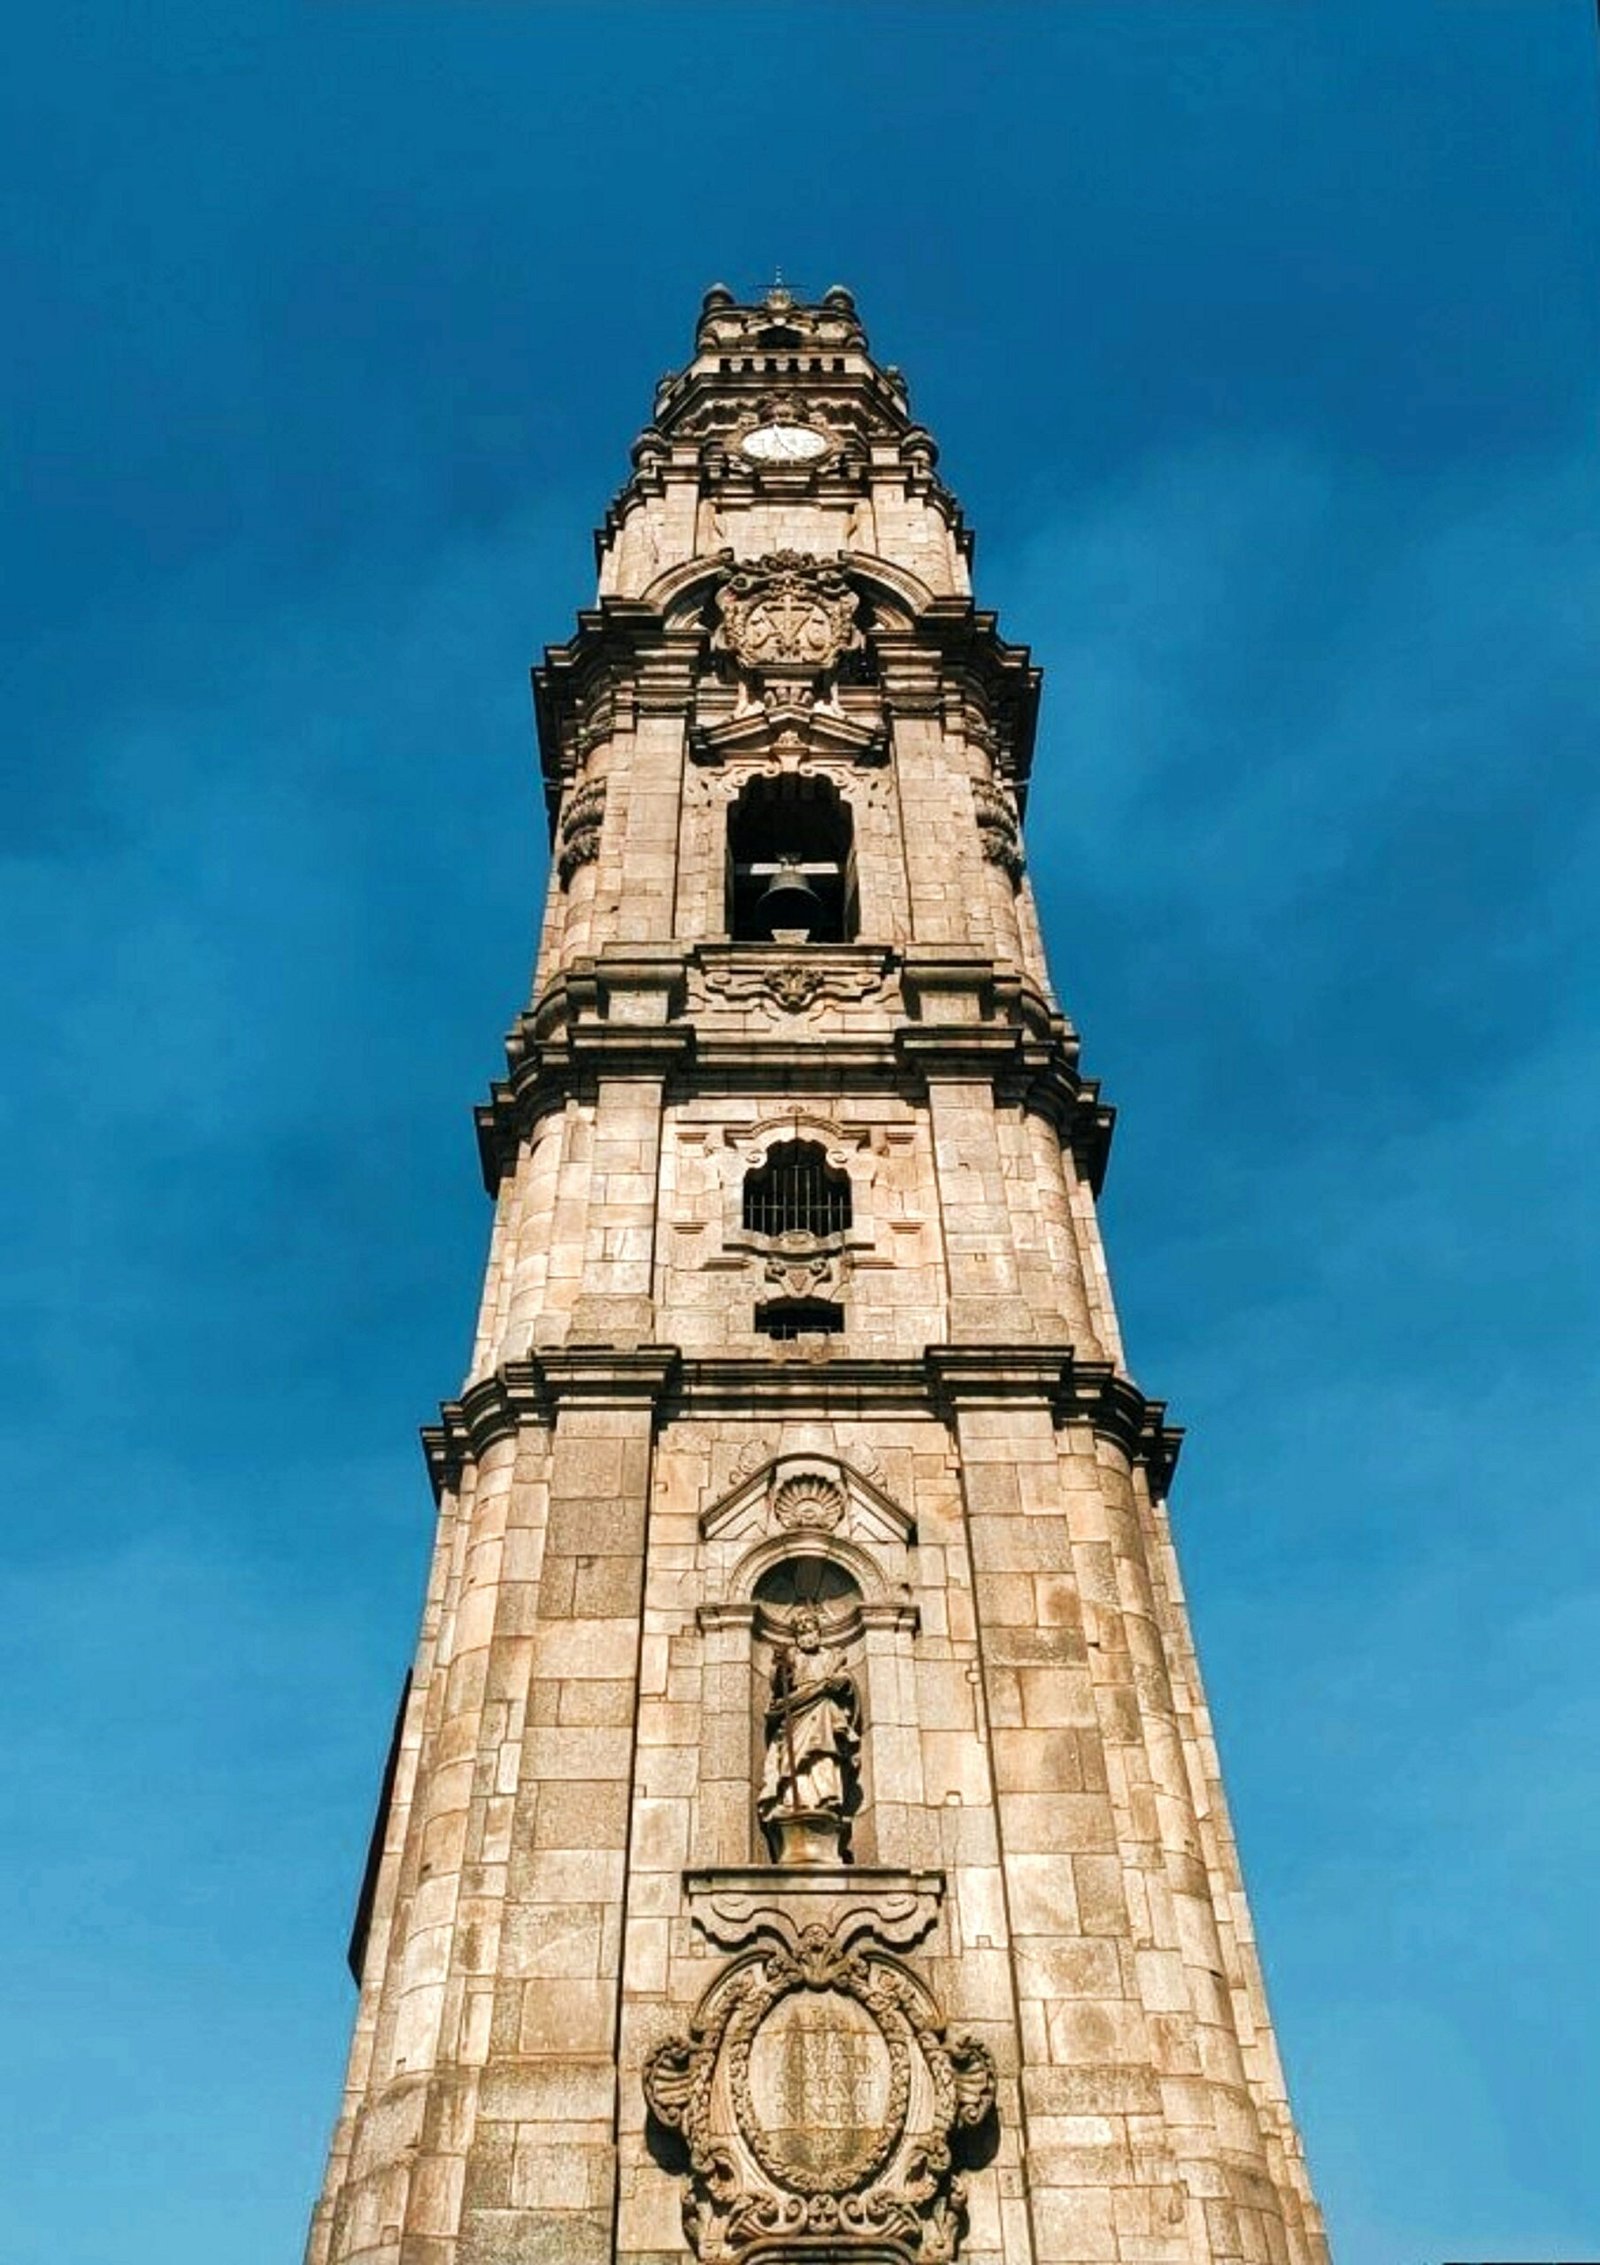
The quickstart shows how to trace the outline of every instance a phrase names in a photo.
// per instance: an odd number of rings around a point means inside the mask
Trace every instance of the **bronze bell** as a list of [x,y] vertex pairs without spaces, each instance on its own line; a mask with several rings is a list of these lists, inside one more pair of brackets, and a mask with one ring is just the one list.
[[758,916],[767,933],[775,938],[806,940],[822,911],[822,900],[811,884],[800,859],[781,859],[758,904]]

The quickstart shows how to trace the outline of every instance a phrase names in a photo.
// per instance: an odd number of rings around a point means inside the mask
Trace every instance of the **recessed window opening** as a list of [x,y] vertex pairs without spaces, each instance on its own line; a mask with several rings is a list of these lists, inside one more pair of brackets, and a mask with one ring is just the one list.
[[844,1315],[841,1305],[819,1299],[786,1299],[771,1301],[755,1309],[755,1326],[758,1331],[780,1341],[792,1340],[806,1333],[836,1333],[844,1328]]
[[728,833],[728,927],[734,941],[794,944],[845,942],[856,936],[857,916],[851,812],[829,779],[792,775],[752,779],[730,811]]
[[829,1166],[823,1149],[816,1143],[797,1140],[776,1144],[769,1152],[764,1166],[746,1178],[743,1193],[743,1224],[746,1230],[769,1236],[801,1233],[823,1238],[844,1232],[853,1223],[849,1174]]

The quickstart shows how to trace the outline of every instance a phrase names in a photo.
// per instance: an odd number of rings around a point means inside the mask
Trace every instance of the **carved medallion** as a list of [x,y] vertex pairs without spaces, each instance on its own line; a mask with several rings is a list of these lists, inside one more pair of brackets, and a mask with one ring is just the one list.
[[809,2181],[821,2192],[868,2177],[886,2135],[899,2136],[890,2118],[910,2087],[902,2078],[903,2044],[897,2058],[874,2018],[854,2000],[836,1991],[786,1997],[762,2017],[745,2055],[746,2141],[773,2177],[791,2184]]
[[729,2087],[741,2135],[757,2162],[775,2184],[801,2194],[841,2194],[870,2181],[885,2165],[903,2133],[911,2089],[909,2031],[876,1989],[864,1963],[849,1953],[819,1952],[803,1939],[798,1960],[781,1953],[769,1960],[765,1975],[730,2022],[726,2041]]
[[951,2152],[952,2135],[983,2122],[994,2102],[994,2070],[985,2046],[970,2037],[948,2038],[940,2011],[917,1976],[875,1946],[843,1946],[826,1926],[813,1923],[726,1968],[703,1999],[688,2033],[663,2040],[650,2055],[643,2075],[647,2102],[658,2123],[682,2135],[690,2154],[684,2225],[697,2255],[711,2265],[790,2236],[800,2248],[828,2237],[831,2255],[898,2244],[901,2255],[932,2265],[956,2256],[964,2199]]

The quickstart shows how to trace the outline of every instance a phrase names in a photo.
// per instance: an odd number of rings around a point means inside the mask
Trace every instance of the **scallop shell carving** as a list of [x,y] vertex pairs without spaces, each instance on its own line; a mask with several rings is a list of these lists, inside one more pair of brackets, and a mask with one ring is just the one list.
[[806,1528],[830,1531],[840,1523],[846,1507],[843,1489],[822,1475],[796,1474],[781,1480],[772,1497],[772,1513],[777,1523],[788,1531]]

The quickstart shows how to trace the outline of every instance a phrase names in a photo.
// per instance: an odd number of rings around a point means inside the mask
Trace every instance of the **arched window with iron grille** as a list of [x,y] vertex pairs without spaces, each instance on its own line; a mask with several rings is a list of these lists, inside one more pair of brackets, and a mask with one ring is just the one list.
[[849,1174],[830,1165],[820,1144],[795,1139],[774,1145],[762,1167],[745,1178],[743,1194],[743,1224],[746,1230],[766,1236],[806,1234],[820,1239],[843,1233],[853,1223]]

